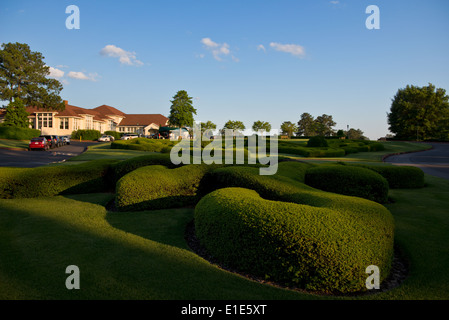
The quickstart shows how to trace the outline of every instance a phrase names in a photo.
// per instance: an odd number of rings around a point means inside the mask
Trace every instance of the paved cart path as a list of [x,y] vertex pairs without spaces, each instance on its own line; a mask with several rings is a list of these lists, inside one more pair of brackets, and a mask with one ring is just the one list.
[[30,151],[14,150],[0,149],[0,167],[14,167],[31,168],[46,165],[63,161],[80,154],[84,152],[87,146],[98,143],[96,142],[86,142],[72,141],[70,145],[66,145],[58,148],[51,149],[47,151],[42,151],[38,150]]
[[427,143],[432,145],[433,149],[425,151],[396,155],[389,156],[383,161],[397,165],[404,165],[415,166],[420,168],[427,174],[447,179],[449,179],[449,143]]

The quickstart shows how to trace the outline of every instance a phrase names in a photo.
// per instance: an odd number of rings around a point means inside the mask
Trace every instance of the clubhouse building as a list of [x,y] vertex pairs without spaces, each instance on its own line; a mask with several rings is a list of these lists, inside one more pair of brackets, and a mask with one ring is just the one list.
[[160,114],[127,114],[113,107],[107,105],[103,105],[92,109],[88,109],[70,105],[67,100],[64,100],[65,106],[65,110],[61,111],[51,111],[39,109],[35,107],[27,107],[26,109],[29,114],[30,123],[32,128],[40,130],[43,135],[71,135],[73,131],[80,129],[90,129],[97,130],[103,133],[107,131],[114,131],[122,133],[134,133],[146,136],[158,132],[159,127],[168,125],[168,118]]

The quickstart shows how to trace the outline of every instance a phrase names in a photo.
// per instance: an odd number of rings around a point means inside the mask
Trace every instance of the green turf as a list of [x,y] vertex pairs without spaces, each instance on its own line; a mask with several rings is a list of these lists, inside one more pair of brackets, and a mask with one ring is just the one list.
[[[0,299],[188,299],[238,300],[257,299],[367,299],[394,300],[449,299],[449,231],[449,181],[425,175],[427,186],[421,189],[390,189],[390,196],[395,202],[387,205],[396,220],[395,240],[410,262],[410,274],[404,283],[397,288],[383,293],[359,297],[340,297],[320,296],[291,291],[252,281],[220,269],[199,257],[189,249],[184,238],[185,225],[193,218],[193,210],[188,208],[135,212],[110,212],[104,206],[113,198],[113,194],[93,194],[27,199],[0,199]],[[124,150],[108,152],[106,143],[89,149],[84,158],[121,157],[127,159],[143,152]],[[66,275],[65,268],[70,265],[78,265],[81,275],[81,290],[68,290],[65,286]],[[417,144],[409,143],[391,143],[388,152],[410,151]],[[360,161],[374,160],[360,157]]]
[[0,149],[4,148],[8,149],[27,150],[29,145],[29,140],[20,140],[4,139],[0,139]]

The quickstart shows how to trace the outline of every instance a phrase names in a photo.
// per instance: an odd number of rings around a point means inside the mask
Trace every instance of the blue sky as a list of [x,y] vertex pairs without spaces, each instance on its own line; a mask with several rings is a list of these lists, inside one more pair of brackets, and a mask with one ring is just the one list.
[[[219,0],[75,1],[52,0],[42,1],[0,0],[0,43],[19,42],[29,44],[32,50],[41,52],[52,72],[65,86],[60,95],[72,105],[88,108],[108,104],[128,113],[160,113],[168,116],[172,98],[178,90],[185,90],[193,97],[198,121],[212,120],[220,129],[227,120],[241,120],[249,129],[256,120],[269,121],[275,130],[285,121],[297,122],[303,112],[314,115],[331,114],[337,124],[334,129],[359,128],[372,140],[388,134],[387,114],[396,91],[408,84],[422,86],[432,83],[449,91],[449,0],[412,1],[346,0],[271,1],[265,0]],[[66,29],[66,8],[74,4],[80,9],[80,29]],[[380,11],[380,29],[367,30],[365,20],[371,15],[364,12],[369,5],[377,5]]]

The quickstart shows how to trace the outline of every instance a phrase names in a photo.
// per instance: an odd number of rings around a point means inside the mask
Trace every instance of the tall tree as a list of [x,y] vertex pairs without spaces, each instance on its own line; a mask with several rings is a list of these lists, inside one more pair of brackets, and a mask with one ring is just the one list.
[[17,127],[24,128],[29,128],[30,123],[28,117],[28,113],[21,99],[17,97],[14,101],[9,103],[6,109],[6,113],[4,119],[4,125]]
[[193,106],[192,101],[192,97],[188,96],[187,92],[184,90],[179,90],[176,94],[171,101],[172,105],[171,106],[169,118],[169,122],[171,126],[179,126],[180,137],[181,135],[181,131],[183,126],[193,126],[193,120],[194,122],[193,114],[197,115],[196,114],[196,110]]
[[61,83],[56,79],[46,78],[50,75],[49,67],[45,65],[43,55],[38,52],[32,52],[27,44],[17,43],[5,43],[1,45],[0,56],[0,100],[12,102],[13,100],[18,98],[22,100],[25,105],[30,105],[45,109],[64,110],[65,106],[59,94],[63,87]]
[[397,138],[406,139],[420,139],[424,140],[430,138],[449,139],[449,97],[444,89],[437,88],[429,82],[428,86],[420,87],[409,85],[402,89],[399,89],[392,100],[390,111],[387,115],[388,119],[389,129]]
[[315,130],[314,119],[312,115],[308,113],[303,113],[300,119],[297,124],[298,132],[297,132],[299,136],[312,136],[316,134]]
[[280,128],[283,134],[287,134],[289,138],[298,130],[297,126],[293,123],[289,121],[286,121],[282,123]]
[[334,130],[331,128],[337,124],[333,121],[333,117],[330,115],[324,114],[322,115],[317,117],[314,122],[314,126],[316,131],[318,135],[323,136],[331,136]]
[[271,129],[271,125],[269,122],[265,122],[259,120],[254,122],[252,127],[253,131],[258,132],[256,133],[261,132],[263,136],[263,133],[264,131],[269,132]]

